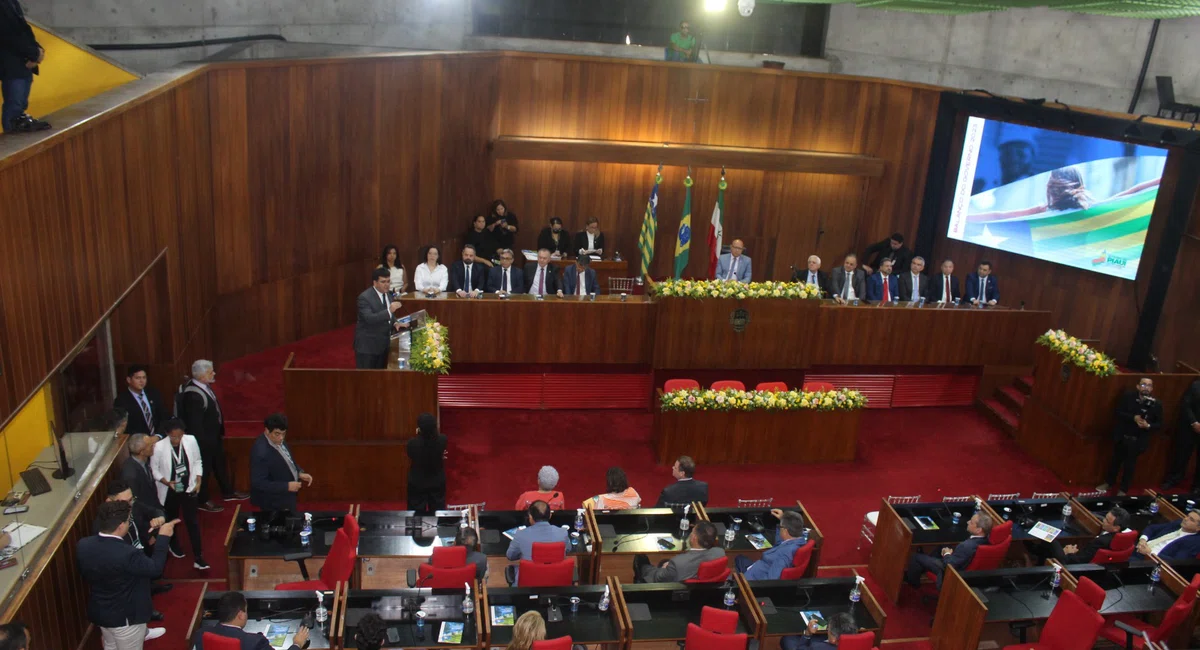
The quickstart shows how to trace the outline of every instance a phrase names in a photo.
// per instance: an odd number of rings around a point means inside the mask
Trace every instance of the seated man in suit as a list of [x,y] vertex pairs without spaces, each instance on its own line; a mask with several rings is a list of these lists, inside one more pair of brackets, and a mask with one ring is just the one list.
[[899,278],[899,292],[901,301],[918,302],[929,293],[929,279],[923,272],[926,263],[921,256],[912,257],[908,273],[901,274]]
[[[528,526],[515,532],[506,553],[507,559],[514,562],[524,559],[528,560],[532,558],[533,543],[550,542],[562,542],[568,544],[569,531],[548,523],[552,512],[545,501],[537,501],[529,506],[527,513]],[[519,573],[513,573],[513,584],[517,586],[519,579]]]
[[897,280],[892,274],[893,263],[891,259],[885,259],[880,262],[878,272],[866,277],[866,299],[870,301],[883,302],[888,302],[899,299],[899,284]]
[[828,619],[827,642],[813,637],[818,631],[819,621],[813,620],[802,636],[796,635],[783,636],[780,640],[781,650],[833,650],[838,647],[841,637],[844,635],[857,633],[857,628],[850,614],[843,612],[834,615]]
[[468,244],[463,248],[461,260],[455,262],[450,266],[448,290],[460,297],[475,297],[484,292],[488,269],[482,264],[476,262],[476,248],[472,245]]
[[[261,633],[246,633],[244,629],[248,621],[248,603],[242,592],[230,591],[223,594],[218,601],[216,614],[219,624],[214,627],[199,626],[195,631],[192,641],[196,650],[204,650],[203,637],[205,632],[223,637],[239,640],[242,650],[273,650],[270,641]],[[287,650],[299,650],[304,647],[309,637],[309,630],[301,625],[293,638],[293,643]]]
[[976,550],[980,546],[988,544],[988,537],[993,526],[993,522],[990,516],[982,513],[975,513],[967,523],[967,530],[970,537],[952,549],[948,547],[941,548],[940,559],[920,552],[913,554],[905,573],[905,581],[913,587],[919,587],[921,576],[927,571],[935,574],[938,588],[940,589],[946,565],[951,566],[960,571],[964,570],[973,560]]
[[717,280],[731,280],[746,284],[751,282],[752,268],[752,261],[750,257],[743,254],[745,247],[743,241],[735,238],[730,245],[730,252],[719,256],[715,275]]
[[849,253],[844,260],[843,267],[839,270],[832,272],[830,276],[830,294],[838,303],[843,304],[865,297],[865,275],[862,270],[857,268],[857,256]]
[[965,289],[965,298],[972,304],[986,303],[988,305],[996,305],[999,297],[997,282],[995,276],[991,275],[991,262],[986,260],[980,262],[975,273],[968,274]]
[[[482,581],[486,574],[488,568],[487,563],[487,556],[479,551],[479,544],[478,535],[475,529],[469,527],[461,528],[461,526],[455,536],[455,546],[463,546],[467,548],[466,564],[475,564],[476,570],[476,577]],[[432,558],[426,563],[432,565]]]
[[957,279],[954,275],[954,261],[947,259],[941,264],[941,273],[931,280],[929,291],[928,300],[932,302],[945,304],[952,303],[961,297]]
[[510,249],[503,249],[498,252],[501,266],[490,268],[487,285],[487,292],[506,294],[525,292],[524,274],[521,269],[512,267],[515,253]]
[[147,386],[148,378],[145,365],[133,364],[127,370],[127,390],[119,390],[114,402],[114,407],[119,407],[129,414],[126,433],[158,435],[158,426],[169,416],[160,393],[154,388]]
[[[564,269],[562,280],[562,287],[558,292],[558,296],[571,295],[577,295],[582,296],[599,293],[599,288],[596,271],[590,268],[590,259],[587,255],[576,258],[574,265]],[[584,278],[582,283],[580,277]]]
[[672,507],[667,504],[688,504],[697,501],[705,505],[708,503],[708,483],[693,479],[696,466],[694,460],[687,455],[679,457],[672,467],[672,475],[677,481],[663,488],[655,507]]
[[1200,524],[1200,510],[1190,510],[1184,518],[1178,521],[1151,525],[1144,529],[1136,548],[1135,558],[1143,558],[1154,555],[1162,559],[1191,559],[1200,554]]
[[561,291],[561,281],[554,267],[550,264],[551,254],[548,249],[543,248],[538,251],[536,265],[525,267],[530,271],[526,277],[528,281],[527,293],[534,295],[554,295]]
[[1123,507],[1113,507],[1102,520],[1100,533],[1081,549],[1076,544],[1061,545],[1057,540],[1049,543],[1040,543],[1031,549],[1041,564],[1048,558],[1056,559],[1063,564],[1085,564],[1091,562],[1098,551],[1109,549],[1116,534],[1120,533],[1128,527],[1130,520],[1130,514]]
[[821,259],[815,255],[810,255],[807,261],[807,270],[803,271],[799,269],[794,270],[792,277],[792,282],[802,282],[808,285],[817,286],[826,295],[829,291],[829,277],[828,273],[820,271],[821,263]]
[[748,580],[772,580],[779,579],[783,570],[791,567],[794,554],[801,547],[800,538],[804,533],[805,523],[802,516],[798,512],[790,511],[785,512],[780,509],[771,509],[771,513],[780,523],[777,528],[773,547],[764,551],[759,560],[755,561],[740,555],[735,558],[735,568]]
[[688,550],[655,566],[650,563],[646,555],[636,555],[634,561],[634,573],[637,582],[647,583],[680,582],[695,578],[702,563],[725,557],[725,550],[717,544],[717,528],[710,522],[703,521],[695,524],[687,540]]
[[[264,431],[255,442],[252,448],[250,461],[251,487],[251,503],[264,512],[297,511],[297,494],[301,488],[312,484],[314,478],[297,465],[285,440],[288,426],[287,418],[280,412],[268,416],[264,421]],[[264,515],[264,520],[271,517]]]

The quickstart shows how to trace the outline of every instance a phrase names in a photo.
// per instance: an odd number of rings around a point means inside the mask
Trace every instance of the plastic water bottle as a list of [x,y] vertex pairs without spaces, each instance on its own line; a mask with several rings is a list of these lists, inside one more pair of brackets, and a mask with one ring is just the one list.
[[737,600],[732,586],[729,586],[724,594],[723,603],[726,608],[731,609],[736,605]]
[[606,585],[598,606],[598,610],[602,612],[608,611],[610,604],[610,592],[609,587],[610,586]]
[[462,602],[462,612],[467,615],[474,613],[475,608],[473,599],[471,596],[471,588],[469,583],[464,583],[466,589],[465,596]]
[[1160,581],[1161,579],[1161,569],[1156,565],[1150,574],[1150,579],[1149,590],[1153,590]]
[[724,535],[725,542],[728,544],[732,544],[736,537],[737,531],[731,526],[727,526]]
[[315,591],[318,599],[318,607],[315,612],[315,620],[318,624],[323,626],[328,620],[328,611],[323,605],[324,596],[321,591]]
[[1061,584],[1061,567],[1056,565],[1055,567],[1055,571],[1050,583],[1051,589],[1058,589]]
[[1149,505],[1148,510],[1151,515],[1156,515],[1159,511],[1159,506],[1156,499],[1153,499]]
[[576,531],[582,534],[585,526],[584,521],[584,511],[581,507],[581,509],[577,509],[576,517],[574,523],[574,527]]
[[311,513],[305,513],[304,518],[304,523],[300,535],[301,545],[306,547],[309,546],[312,532],[312,518]]
[[459,525],[461,529],[465,529],[469,527],[468,516],[469,509],[464,508],[461,512],[461,517]]
[[687,539],[690,527],[690,520],[686,514],[680,519],[679,525],[680,539]]
[[849,594],[849,599],[851,603],[858,603],[861,599],[861,590],[860,586],[865,579],[860,576],[856,576],[856,581]]
[[1064,505],[1062,509],[1062,513],[1064,521],[1068,519],[1072,516],[1073,509],[1069,502]]
[[982,510],[982,499],[975,497],[974,504],[975,508],[974,513],[977,514]]

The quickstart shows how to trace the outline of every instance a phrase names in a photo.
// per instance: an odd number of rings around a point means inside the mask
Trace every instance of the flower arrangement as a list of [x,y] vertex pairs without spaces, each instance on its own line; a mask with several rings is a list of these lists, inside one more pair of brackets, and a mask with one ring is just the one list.
[[731,280],[688,280],[668,279],[653,285],[653,292],[657,295],[665,297],[683,297],[699,299],[710,298],[734,298],[738,299],[757,298],[820,299],[820,291],[818,287],[798,282],[754,282],[746,284]]
[[451,353],[448,343],[448,328],[431,318],[426,321],[425,327],[412,333],[411,338],[410,358],[409,362],[411,369],[428,374],[449,374],[451,359]]
[[1063,330],[1049,330],[1037,339],[1037,343],[1045,346],[1058,353],[1064,361],[1079,367],[1092,374],[1102,377],[1112,376],[1119,372],[1115,360],[1102,352],[1080,341],[1076,337],[1070,336]]
[[664,393],[661,397],[661,410],[666,411],[783,411],[806,410],[829,411],[849,411],[865,408],[868,399],[859,391],[844,388],[830,391],[811,391],[795,390],[774,392],[770,391],[746,391],[734,389],[685,389]]

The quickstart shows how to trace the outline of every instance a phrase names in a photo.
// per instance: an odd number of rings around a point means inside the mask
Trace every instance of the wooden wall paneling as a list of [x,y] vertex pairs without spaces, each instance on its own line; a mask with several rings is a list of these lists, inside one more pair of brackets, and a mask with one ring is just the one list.
[[[211,70],[208,75],[209,95],[212,207],[214,246],[213,264],[216,270],[216,285],[218,295],[249,288],[254,282],[253,268],[256,252],[253,242],[249,174],[249,134],[247,74],[251,71],[239,69]],[[261,171],[256,171],[255,181],[262,182]]]
[[1193,206],[1187,232],[1181,241],[1177,260],[1172,276],[1168,297],[1161,315],[1156,335],[1155,346],[1161,369],[1168,371],[1174,370],[1176,362],[1182,361],[1195,367],[1200,366],[1200,342],[1195,335],[1196,326],[1200,319],[1200,301],[1195,300],[1200,293],[1200,201],[1196,201]]
[[[168,248],[168,270],[169,288],[172,298],[172,350],[177,354],[193,343],[197,334],[206,324],[209,312],[216,303],[218,266],[215,239],[214,187],[213,180],[214,170],[210,127],[209,76],[205,74],[178,88],[174,94],[175,106],[176,152],[178,164],[174,165],[177,177],[178,224],[161,244]],[[219,123],[225,121],[224,113],[217,113]],[[204,348],[206,356],[212,353]]]

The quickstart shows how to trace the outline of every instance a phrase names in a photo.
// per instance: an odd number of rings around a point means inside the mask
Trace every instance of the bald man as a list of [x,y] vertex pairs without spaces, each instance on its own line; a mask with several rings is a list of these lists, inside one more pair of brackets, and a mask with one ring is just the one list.
[[731,280],[748,284],[751,280],[751,258],[743,254],[745,249],[743,241],[736,238],[730,245],[730,252],[719,256],[716,275],[716,280]]
[[793,271],[792,282],[800,282],[809,285],[817,286],[821,290],[823,294],[829,294],[829,275],[825,272],[821,271],[821,259],[816,255],[810,255],[807,260],[807,270],[796,269]]

